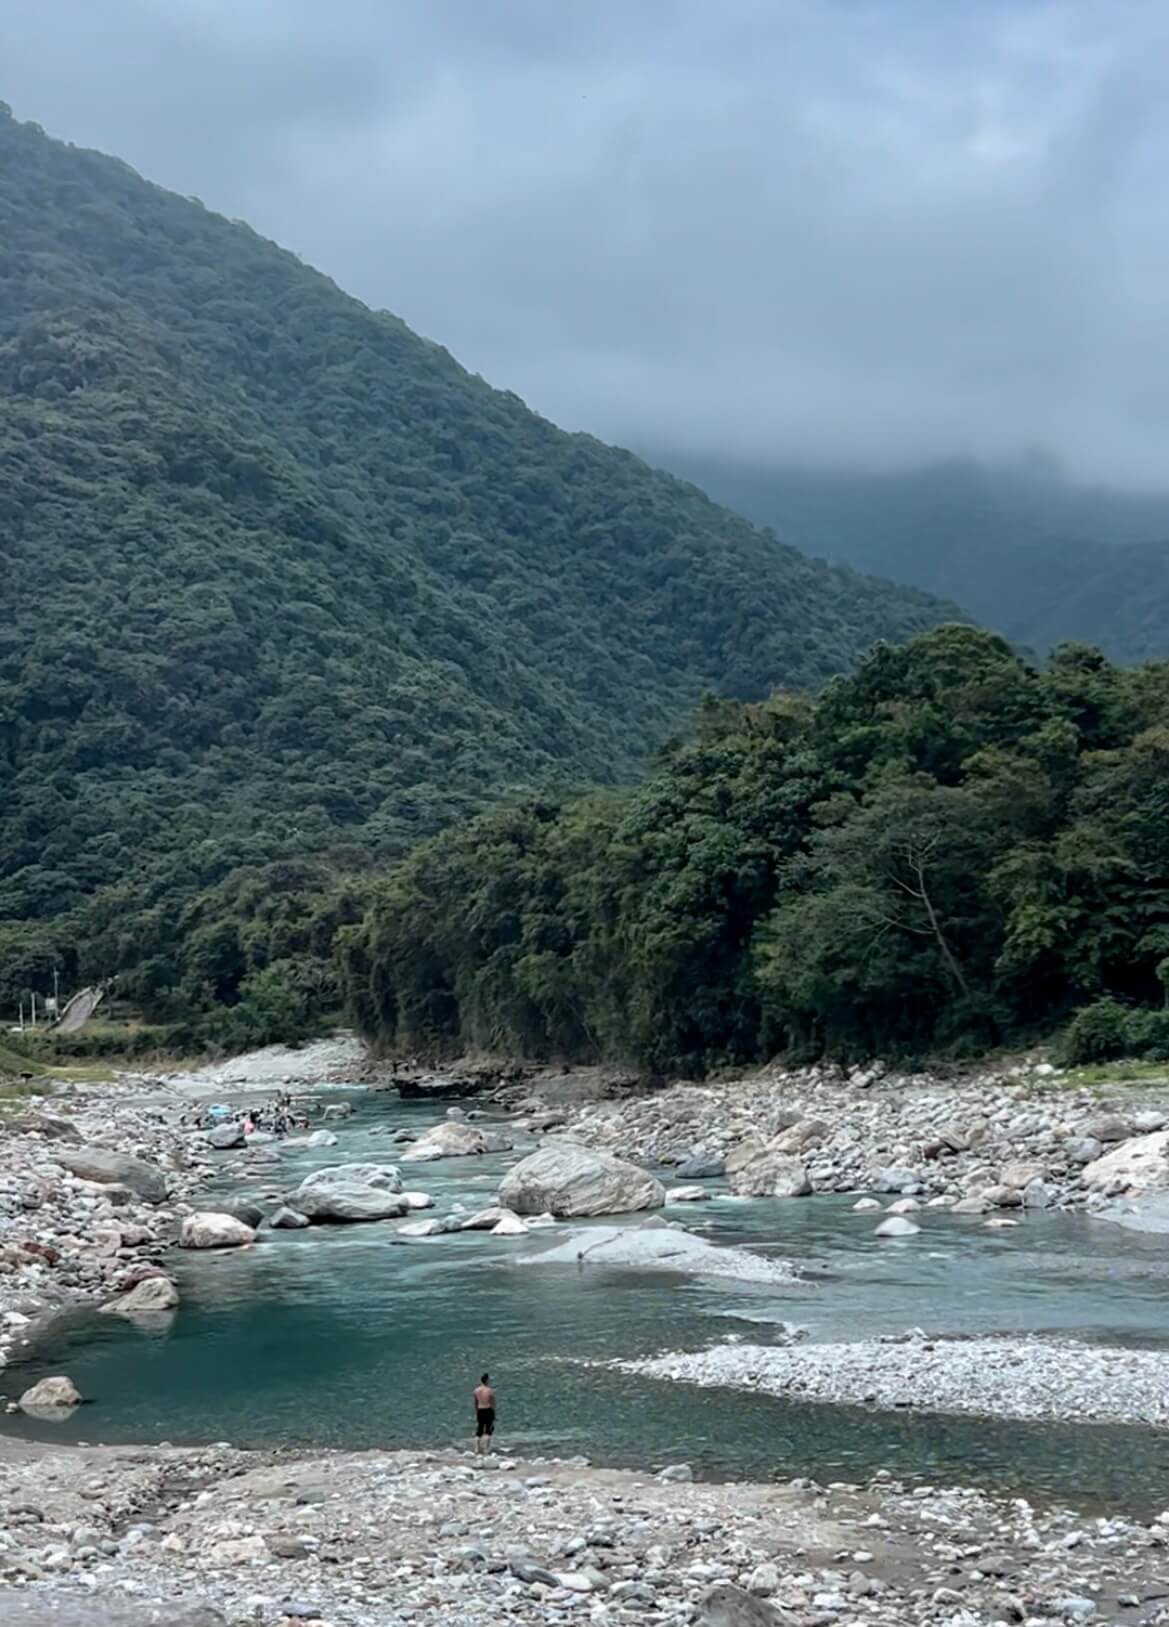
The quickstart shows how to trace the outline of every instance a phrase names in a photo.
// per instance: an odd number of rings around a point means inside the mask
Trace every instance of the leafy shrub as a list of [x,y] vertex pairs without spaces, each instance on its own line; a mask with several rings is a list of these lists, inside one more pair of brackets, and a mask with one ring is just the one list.
[[1114,998],[1103,998],[1077,1012],[1065,1031],[1060,1048],[1060,1056],[1065,1065],[1078,1065],[1113,1060],[1129,1053],[1130,1022],[1134,1014]]

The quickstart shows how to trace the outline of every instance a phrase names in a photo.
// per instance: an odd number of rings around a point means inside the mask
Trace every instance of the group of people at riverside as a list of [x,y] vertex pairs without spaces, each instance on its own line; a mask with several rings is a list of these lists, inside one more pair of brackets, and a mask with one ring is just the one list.
[[309,1116],[302,1107],[295,1106],[291,1094],[283,1093],[270,1102],[235,1110],[222,1103],[196,1109],[184,1114],[180,1121],[181,1127],[199,1130],[209,1130],[236,1122],[247,1136],[261,1132],[281,1138],[294,1131],[308,1130],[311,1126]]

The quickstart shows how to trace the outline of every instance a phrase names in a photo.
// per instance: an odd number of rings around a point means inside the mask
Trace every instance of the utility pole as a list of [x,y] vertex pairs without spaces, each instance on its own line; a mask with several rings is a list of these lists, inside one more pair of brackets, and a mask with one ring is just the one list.
[[37,1022],[36,1009],[36,999],[35,990],[31,994],[31,1025],[34,1030]]

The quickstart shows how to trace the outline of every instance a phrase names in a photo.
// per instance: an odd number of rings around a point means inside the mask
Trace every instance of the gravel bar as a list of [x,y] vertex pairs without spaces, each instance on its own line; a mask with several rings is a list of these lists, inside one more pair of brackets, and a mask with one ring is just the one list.
[[910,1336],[900,1340],[806,1344],[791,1348],[726,1343],[698,1353],[667,1353],[654,1358],[613,1363],[622,1370],[709,1387],[737,1388],[802,1400],[1030,1420],[1050,1419],[1169,1426],[1169,1352],[1118,1348],[1044,1339],[986,1338],[955,1340]]

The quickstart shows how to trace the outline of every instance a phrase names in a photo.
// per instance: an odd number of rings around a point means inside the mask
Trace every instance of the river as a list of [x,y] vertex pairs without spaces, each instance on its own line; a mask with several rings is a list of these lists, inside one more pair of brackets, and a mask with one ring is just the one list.
[[[598,1461],[642,1466],[684,1460],[711,1477],[855,1479],[882,1468],[910,1481],[976,1484],[1094,1506],[1160,1509],[1169,1470],[1169,1435],[1143,1428],[1003,1422],[819,1405],[669,1384],[591,1364],[737,1338],[766,1343],[794,1323],[818,1339],[863,1337],[921,1326],[933,1333],[1043,1332],[1116,1343],[1169,1345],[1164,1309],[1169,1272],[1163,1241],[1078,1217],[1031,1215],[1015,1229],[994,1230],[924,1211],[920,1236],[890,1244],[873,1238],[874,1216],[852,1214],[850,1198],[749,1202],[724,1196],[669,1212],[712,1239],[795,1260],[805,1279],[776,1287],[598,1267],[522,1265],[554,1233],[516,1242],[477,1232],[395,1245],[392,1225],[352,1226],[267,1234],[253,1250],[175,1256],[182,1308],[153,1331],[112,1317],[81,1317],[34,1365],[20,1367],[20,1384],[66,1369],[90,1402],[61,1425],[11,1417],[5,1429],[33,1437],[110,1443],[230,1441],[239,1446],[379,1447],[445,1445],[469,1433],[471,1387],[487,1368],[500,1394],[500,1442],[526,1454],[585,1454]],[[422,1131],[442,1109],[354,1091],[355,1112],[334,1149],[288,1151],[277,1183],[290,1188],[311,1168],[355,1159],[391,1160],[388,1132],[406,1126]],[[508,1155],[406,1166],[408,1184],[433,1193],[438,1214],[456,1200],[471,1208],[490,1202]]]

